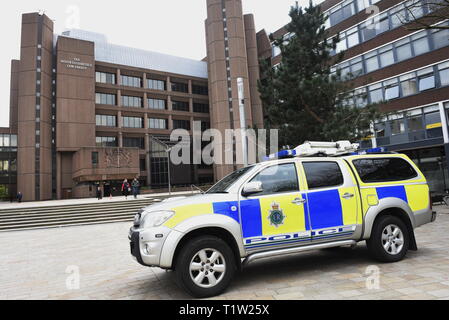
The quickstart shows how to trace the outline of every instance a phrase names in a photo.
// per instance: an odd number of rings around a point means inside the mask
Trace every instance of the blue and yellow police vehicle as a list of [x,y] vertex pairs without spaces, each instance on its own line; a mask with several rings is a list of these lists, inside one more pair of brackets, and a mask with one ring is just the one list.
[[246,265],[260,259],[277,257],[315,250],[346,246],[356,246],[358,242],[366,241],[368,249],[374,258],[382,262],[397,262],[404,258],[408,250],[417,250],[414,230],[422,225],[435,221],[436,215],[433,211],[427,182],[425,177],[416,165],[405,155],[373,150],[369,152],[354,152],[359,146],[342,141],[337,143],[309,142],[293,150],[283,151],[270,157],[266,161],[240,169],[221,180],[204,194],[190,197],[173,198],[143,209],[137,214],[129,235],[132,254],[139,263],[145,266],[174,270],[178,283],[194,297],[208,297],[218,295],[225,291],[236,273]]

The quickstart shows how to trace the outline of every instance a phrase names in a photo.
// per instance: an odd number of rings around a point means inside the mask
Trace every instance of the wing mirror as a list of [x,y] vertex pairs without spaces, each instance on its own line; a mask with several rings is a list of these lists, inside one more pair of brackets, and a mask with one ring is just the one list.
[[262,192],[263,192],[263,186],[262,182],[251,182],[247,184],[246,184],[243,189],[242,194],[245,197]]

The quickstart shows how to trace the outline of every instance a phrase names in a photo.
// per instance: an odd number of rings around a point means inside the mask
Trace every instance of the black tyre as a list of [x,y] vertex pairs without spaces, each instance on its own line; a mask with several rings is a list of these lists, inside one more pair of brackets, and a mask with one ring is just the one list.
[[367,242],[367,246],[373,258],[381,262],[391,263],[401,261],[405,256],[409,248],[410,239],[409,236],[409,230],[403,221],[396,217],[392,216],[383,216],[376,221],[372,231],[371,238]]
[[224,292],[231,282],[235,274],[236,268],[236,264],[233,252],[227,243],[221,239],[213,236],[202,236],[191,240],[181,249],[181,251],[175,263],[175,269],[176,279],[179,285],[195,298],[203,298],[216,296]]

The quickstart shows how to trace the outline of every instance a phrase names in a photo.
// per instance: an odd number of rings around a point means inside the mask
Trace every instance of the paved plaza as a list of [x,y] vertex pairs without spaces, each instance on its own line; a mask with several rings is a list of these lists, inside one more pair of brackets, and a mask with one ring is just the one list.
[[[128,238],[129,223],[75,227],[56,229],[0,233],[0,299],[190,299],[175,285],[173,273],[139,266],[130,256]],[[394,264],[377,264],[370,257],[363,242],[355,249],[344,248],[333,250],[325,250],[277,259],[270,259],[252,264],[238,275],[226,293],[214,299],[244,300],[249,299],[318,299],[322,300],[349,299],[377,300],[382,299],[449,299],[449,208],[438,207],[438,220],[419,229],[416,233],[419,248],[419,252],[410,252],[404,261]]]

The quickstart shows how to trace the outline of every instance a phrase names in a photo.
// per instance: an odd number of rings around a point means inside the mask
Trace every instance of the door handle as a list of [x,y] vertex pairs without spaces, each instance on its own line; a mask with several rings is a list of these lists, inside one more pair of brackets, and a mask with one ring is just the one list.
[[348,200],[354,197],[354,194],[348,193],[346,193],[341,197]]
[[294,204],[301,205],[306,203],[306,200],[304,199],[297,198],[291,202]]

